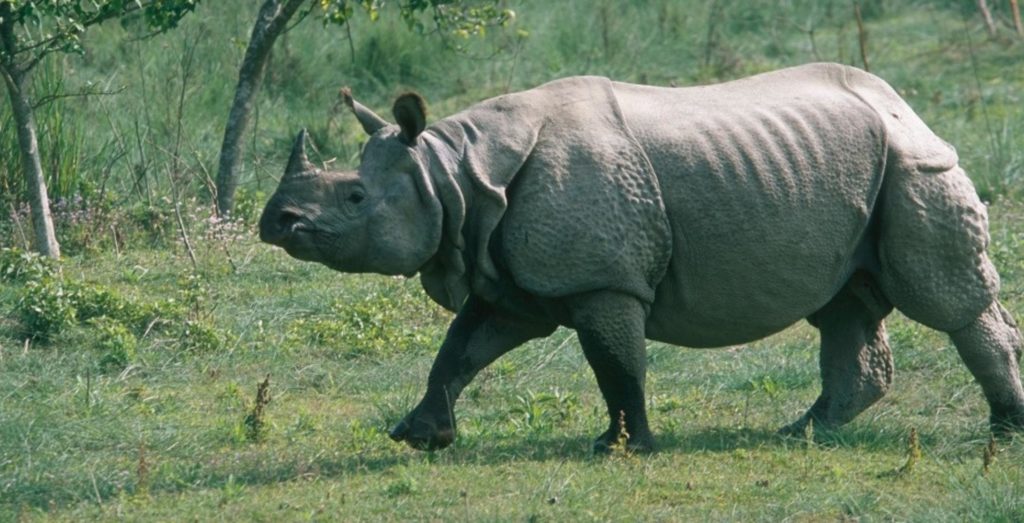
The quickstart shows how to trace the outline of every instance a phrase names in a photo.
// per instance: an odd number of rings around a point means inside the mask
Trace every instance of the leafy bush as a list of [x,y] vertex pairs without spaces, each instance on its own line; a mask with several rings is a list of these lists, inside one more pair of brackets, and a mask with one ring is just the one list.
[[14,307],[15,314],[21,323],[25,336],[41,341],[47,341],[69,327],[95,319],[103,319],[95,325],[109,327],[112,321],[125,329],[141,333],[153,322],[161,318],[173,319],[184,317],[183,310],[172,300],[143,303],[125,297],[115,290],[96,285],[67,280],[61,273],[59,263],[53,259],[15,249],[0,249],[0,281],[9,281],[23,284]]
[[184,350],[192,352],[212,352],[221,349],[225,344],[225,336],[213,326],[204,321],[190,319],[183,323],[179,339],[181,345]]
[[48,275],[41,278],[27,281],[16,308],[20,320],[28,336],[38,340],[48,340],[54,335],[75,324],[77,319],[74,295],[68,292],[60,279]]
[[24,251],[16,248],[0,248],[0,281],[21,282],[34,279],[38,280],[46,276],[53,276],[59,273],[59,267],[57,261],[52,258],[46,257],[37,253]]
[[233,213],[233,217],[240,219],[245,223],[250,224],[256,223],[262,212],[263,208],[267,201],[268,196],[264,191],[260,190],[252,191],[243,187],[237,190],[235,197],[235,207]]
[[148,303],[142,303],[126,298],[115,290],[93,285],[84,285],[78,284],[74,295],[80,321],[86,321],[95,318],[106,317],[117,321],[137,332],[141,332],[148,327],[149,323],[161,318],[174,319],[182,317],[184,313],[177,304],[172,300]]
[[297,319],[288,326],[287,337],[293,343],[305,343],[333,349],[334,353],[344,357],[357,357],[403,353],[423,347],[435,347],[448,319],[436,320],[433,316],[435,311],[411,300],[409,296],[397,292],[388,294],[372,293],[352,303],[334,303],[329,316]]
[[171,238],[174,230],[173,205],[167,198],[163,198],[159,203],[155,204],[143,202],[137,202],[129,208],[128,215],[130,222],[139,226],[147,235],[151,245],[160,245],[169,238]]
[[122,369],[135,360],[138,341],[135,335],[123,324],[116,320],[105,316],[90,319],[88,323],[98,334],[97,348],[101,351],[101,357],[99,363],[101,369],[105,371]]
[[151,322],[161,318],[173,319],[183,317],[182,313],[173,301],[169,301],[142,304],[124,297],[115,291],[100,286],[69,281],[57,276],[46,275],[26,282],[16,309],[27,335],[38,340],[46,340],[70,326],[97,318],[106,318],[139,332],[145,330]]

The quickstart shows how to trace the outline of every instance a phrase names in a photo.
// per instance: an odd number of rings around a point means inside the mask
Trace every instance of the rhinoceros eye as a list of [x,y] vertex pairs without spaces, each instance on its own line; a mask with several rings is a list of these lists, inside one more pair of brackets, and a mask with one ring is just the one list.
[[363,194],[358,192],[354,192],[348,196],[347,200],[354,204],[358,204],[362,202],[365,198]]

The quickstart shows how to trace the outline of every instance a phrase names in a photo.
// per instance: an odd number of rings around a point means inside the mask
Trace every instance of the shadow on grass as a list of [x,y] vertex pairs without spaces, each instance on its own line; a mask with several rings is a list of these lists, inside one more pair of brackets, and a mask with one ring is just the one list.
[[701,430],[693,431],[682,430],[678,432],[657,434],[659,452],[683,453],[706,452],[725,452],[741,449],[752,449],[766,447],[793,445],[800,443],[796,438],[785,438],[780,436],[773,430],[758,428],[709,427]]
[[[171,472],[152,478],[145,492],[158,495],[224,489],[232,485],[257,486],[313,479],[333,479],[355,474],[385,473],[397,467],[427,463],[436,467],[489,466],[513,463],[574,462],[599,461],[606,457],[593,454],[591,435],[531,434],[514,433],[509,435],[489,434],[461,438],[451,449],[432,453],[420,452],[398,446],[375,446],[365,452],[308,458],[317,449],[306,449],[301,453],[253,446],[230,457],[220,456],[204,464],[196,461],[178,461]],[[779,436],[773,428],[707,427],[702,429],[657,434],[657,454],[727,453],[737,450],[794,450],[807,446],[807,439]],[[62,478],[51,476],[44,479],[19,485],[0,508],[29,507],[46,511],[83,502],[106,501],[126,495],[132,496],[141,490],[137,484],[116,485],[105,481],[96,483],[94,478]],[[873,426],[860,426],[815,434],[815,444],[820,448],[842,448],[875,452],[904,453],[907,445],[906,435]],[[927,447],[936,443],[944,435],[926,433],[920,435],[922,445]]]
[[[805,437],[782,436],[775,429],[758,428],[710,427],[701,430],[693,431],[682,430],[677,433],[664,433],[659,435],[659,450],[666,452],[691,453],[696,452],[727,452],[740,449],[777,448],[784,449],[803,447],[809,443]],[[905,452],[909,433],[895,432],[890,428],[871,425],[855,425],[827,431],[819,429],[813,435],[814,445],[823,448],[839,448],[869,452]],[[920,444],[926,447],[936,446],[940,441],[949,439],[944,434],[930,433],[918,433]],[[964,435],[964,439],[971,439]]]

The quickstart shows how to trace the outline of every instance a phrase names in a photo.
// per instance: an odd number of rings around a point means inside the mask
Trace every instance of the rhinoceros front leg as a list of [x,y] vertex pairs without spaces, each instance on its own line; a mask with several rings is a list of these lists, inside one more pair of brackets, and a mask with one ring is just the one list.
[[412,447],[421,450],[436,450],[449,446],[457,436],[453,406],[463,389],[479,371],[508,351],[531,339],[548,335],[556,328],[555,324],[528,320],[502,313],[479,298],[471,296],[459,312],[450,327],[430,372],[425,394],[419,405],[392,429],[389,436],[396,441],[404,441]]
[[598,453],[608,452],[619,439],[621,432],[620,421],[623,417],[628,438],[625,443],[630,450],[644,452],[653,450],[654,438],[649,428],[646,414],[644,388],[646,365],[645,319],[647,314],[641,303],[634,298],[619,293],[597,292],[574,298],[570,302],[573,326],[577,332],[585,355],[594,372],[608,409],[609,427],[594,443],[594,451]]
[[883,319],[893,308],[881,294],[871,276],[858,272],[827,305],[807,319],[819,329],[821,338],[820,361],[822,392],[810,409],[797,421],[780,430],[781,434],[804,435],[808,423],[813,420],[816,427],[834,428],[846,423],[884,396],[891,384],[893,375],[893,363]]

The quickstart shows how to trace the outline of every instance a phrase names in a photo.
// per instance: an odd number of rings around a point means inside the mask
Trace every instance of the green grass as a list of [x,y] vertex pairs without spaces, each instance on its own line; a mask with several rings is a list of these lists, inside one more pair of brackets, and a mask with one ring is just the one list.
[[[888,323],[897,372],[891,393],[848,426],[812,442],[778,438],[773,432],[802,414],[818,394],[817,332],[803,324],[760,342],[716,351],[650,345],[649,406],[661,452],[651,456],[592,457],[590,442],[605,426],[603,402],[571,330],[520,347],[481,373],[457,406],[460,437],[451,449],[426,455],[389,441],[385,431],[415,405],[451,316],[429,301],[415,280],[338,275],[255,242],[251,224],[275,183],[296,128],[309,127],[324,159],[351,166],[364,139],[352,117],[332,111],[338,87],[350,84],[361,100],[386,115],[393,95],[411,87],[425,94],[437,119],[486,97],[578,73],[662,85],[710,82],[821,59],[860,64],[855,24],[847,1],[724,2],[714,17],[710,2],[512,1],[518,25],[469,44],[468,54],[446,52],[442,39],[408,33],[395,16],[353,26],[355,62],[342,32],[308,20],[294,28],[275,51],[247,147],[238,215],[250,221],[240,229],[210,224],[206,176],[214,169],[223,123],[257,2],[209,0],[174,33],[135,42],[116,24],[87,34],[85,56],[54,59],[35,78],[41,94],[60,85],[75,91],[90,82],[120,95],[63,100],[39,113],[40,128],[66,131],[41,140],[45,164],[62,196],[81,195],[84,203],[58,211],[58,232],[68,256],[45,292],[60,290],[66,314],[48,340],[31,338],[22,314],[32,276],[0,277],[0,520],[528,520],[799,520],[1018,521],[1024,519],[1024,439],[999,442],[996,462],[983,474],[987,410],[980,391],[945,337],[894,315]],[[963,164],[992,208],[992,255],[1003,278],[1004,305],[1024,319],[1024,209],[1022,205],[1024,46],[1007,32],[989,41],[974,11],[943,0],[864,1],[871,68],[894,85],[938,134],[957,146]],[[6,205],[19,199],[1,185],[18,171],[8,113],[0,106],[0,248],[22,244]],[[192,44],[197,57],[187,89],[178,172],[171,172],[182,51]],[[184,216],[196,248],[199,279],[177,238],[168,188],[172,179],[185,191]],[[258,384],[269,374],[271,395],[263,437],[251,442],[245,430]],[[919,433],[923,458],[908,474],[894,474],[907,460],[910,429]]]
[[[492,520],[779,519],[1019,520],[1024,514],[1023,440],[998,442],[999,455],[986,476],[981,455],[987,442],[987,410],[979,390],[945,337],[898,317],[888,322],[898,371],[893,392],[845,428],[810,441],[778,438],[773,431],[796,418],[817,394],[816,332],[804,324],[754,344],[720,350],[689,350],[658,344],[650,345],[649,406],[661,451],[652,456],[592,457],[589,444],[605,424],[602,401],[573,333],[563,330],[514,351],[481,374],[458,405],[460,438],[451,449],[429,455],[389,441],[385,432],[418,401],[433,355],[451,316],[426,300],[416,281],[372,276],[341,276],[244,239],[231,246],[252,256],[236,273],[212,253],[204,257],[201,316],[229,339],[218,351],[189,351],[174,329],[156,327],[140,336],[134,357],[125,368],[103,370],[103,346],[87,325],[68,329],[49,342],[25,348],[10,320],[0,332],[0,520],[192,520],[421,519]],[[113,253],[65,260],[64,277],[114,291],[137,303],[178,295],[185,258],[164,250],[137,250],[118,258]],[[1010,309],[1021,311],[1019,267],[1024,248],[1020,205],[993,208],[994,251],[1012,259],[1018,268],[1003,266]],[[252,407],[257,383],[269,374],[271,383],[264,438],[253,444],[246,436],[244,421]],[[893,474],[907,461],[907,437],[912,427],[919,432],[924,457],[910,474]],[[4,308],[14,306],[17,284],[0,285]],[[322,325],[323,336],[308,335],[309,325]]]

